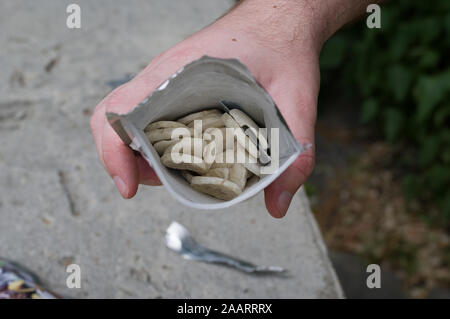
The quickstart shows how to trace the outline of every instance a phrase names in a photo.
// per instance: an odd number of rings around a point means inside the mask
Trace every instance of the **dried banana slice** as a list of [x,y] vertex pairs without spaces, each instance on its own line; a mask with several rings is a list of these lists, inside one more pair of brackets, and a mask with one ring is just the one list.
[[[255,155],[252,150],[246,147],[250,154],[260,159],[264,163],[270,162],[270,158],[267,153],[268,143],[266,137],[262,134],[258,125],[246,114],[242,111],[238,109],[233,109],[228,112],[231,116],[238,124],[243,130],[250,130],[254,137],[252,143],[254,145],[258,145],[261,153],[260,156]],[[247,131],[244,132],[248,133]]]
[[165,153],[161,158],[162,164],[167,167],[179,170],[187,170],[195,172],[202,175],[207,173],[209,166],[208,164],[204,162],[201,158],[190,155],[183,154],[179,154],[180,162],[174,160],[178,158],[172,153]]
[[172,145],[178,142],[178,140],[161,140],[163,141],[159,141],[154,144],[153,145],[155,149],[160,156],[162,156],[166,149]]
[[169,140],[173,139],[178,138],[181,136],[193,136],[194,134],[194,130],[190,128],[180,128],[176,127],[178,128],[166,128],[156,129],[146,132],[146,135],[152,144],[162,140]]
[[186,128],[186,125],[183,124],[175,121],[160,121],[149,124],[144,131],[147,132],[156,129],[169,128],[173,128],[182,127]]
[[222,112],[220,110],[216,109],[209,109],[211,110],[207,110],[194,113],[188,115],[179,119],[178,118],[178,122],[187,125],[193,121],[197,119],[199,119],[207,117],[207,116],[215,114],[218,115],[222,114]]
[[245,186],[247,179],[247,170],[244,166],[243,164],[234,164],[231,168],[227,169],[229,170],[229,175],[228,179],[233,182],[237,185],[243,190]]
[[[256,158],[249,154],[240,144],[236,143],[235,148],[236,146],[236,154],[238,154],[245,157],[245,161],[239,161],[237,162],[243,164],[245,168],[255,175],[259,177],[261,176],[261,167],[257,162]],[[238,159],[239,160],[239,157],[237,157]]]
[[171,153],[183,154],[192,155],[198,157],[202,157],[204,148],[206,146],[206,142],[200,138],[187,137],[183,137],[183,138],[179,140],[175,140],[175,142],[166,148],[164,154]]
[[200,127],[201,124],[202,132],[209,128],[220,128],[225,126],[220,116],[211,116],[213,117],[209,117],[198,119],[197,119],[188,124],[187,126],[191,128]]
[[232,130],[227,130],[227,134],[233,134],[238,143],[245,148],[250,155],[258,159],[258,151],[257,147],[249,138],[244,132],[244,130],[240,127],[238,123],[230,114],[224,113],[222,116],[222,120],[227,128],[234,129]]
[[258,176],[254,175],[248,179],[247,182],[246,187],[248,188],[256,184],[260,179]]
[[210,167],[210,169],[223,168],[230,168],[235,164],[229,163],[220,163],[214,162]]
[[243,163],[244,167],[248,170],[255,175],[259,177],[261,177],[261,166],[255,163]]
[[242,164],[247,162],[252,163],[257,163],[257,160],[246,151],[244,147],[237,143],[235,143],[234,148],[225,150],[222,152],[217,154],[215,160],[216,163],[222,163],[231,164],[242,163]]
[[210,169],[206,175],[211,176],[221,177],[229,180],[233,182],[239,186],[243,190],[246,184],[247,179],[253,174],[242,164],[217,163],[213,163]]
[[208,143],[204,148],[203,154],[203,158],[205,161],[207,163],[211,165],[215,160],[217,153],[217,148],[218,148],[215,141]]
[[215,169],[210,169],[206,174],[205,176],[218,177],[225,179],[229,179],[230,171],[230,169],[228,168],[213,168]]
[[261,177],[261,166],[257,163],[255,158],[250,155],[244,150],[242,146],[235,144],[235,150],[225,150],[224,152],[217,154],[215,160],[212,164],[210,168],[212,169],[219,168],[231,168],[237,164],[241,164],[249,171],[246,178],[248,178],[253,174]]
[[222,167],[228,168],[230,167],[237,162],[237,158],[235,149],[229,149],[231,150],[226,150],[217,154],[215,158],[214,162],[211,167],[212,168],[224,168]]
[[238,134],[236,139],[239,144],[244,147],[251,156],[255,158],[258,158],[258,150],[256,144],[251,141],[248,136],[244,134],[242,129],[240,130]]
[[199,176],[194,176],[191,181],[191,186],[195,189],[199,191],[210,195],[216,198],[224,200],[230,200],[238,196],[242,191],[236,184],[232,182],[219,177]]
[[[247,152],[246,148],[244,148],[241,144],[237,143],[236,142],[235,146],[237,157],[239,161],[237,162],[239,163],[243,163],[246,168],[248,166],[245,164],[250,164],[254,166],[254,167],[258,167],[258,172],[260,169],[260,165],[257,160],[257,158]],[[245,159],[243,162],[240,160],[243,156]],[[258,176],[260,175],[258,174],[257,174]],[[254,174],[253,170],[252,171]]]
[[226,129],[227,128],[224,127],[220,128],[210,128],[206,129],[203,133],[203,139],[207,141],[214,141],[216,144],[217,148],[216,152],[221,152],[227,149],[233,149],[234,147],[234,137],[232,138],[227,139],[226,136]]
[[240,128],[239,124],[234,120],[232,116],[227,113],[223,113],[225,114],[222,114],[222,120],[226,127],[233,128]]
[[228,112],[241,128],[247,127],[254,128],[254,129],[259,130],[259,126],[246,114],[240,110],[238,109],[233,109]]
[[192,174],[188,171],[181,171],[181,175],[185,178],[188,183],[191,183],[191,181],[194,176],[193,174]]

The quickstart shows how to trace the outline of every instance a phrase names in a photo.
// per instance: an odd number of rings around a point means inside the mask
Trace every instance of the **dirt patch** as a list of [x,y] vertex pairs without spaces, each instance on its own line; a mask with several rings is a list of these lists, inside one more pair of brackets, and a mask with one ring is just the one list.
[[321,188],[316,192],[313,209],[323,232],[325,240],[330,248],[359,255],[368,263],[376,263],[393,270],[403,280],[405,291],[411,297],[424,298],[433,290],[440,287],[450,288],[450,238],[445,230],[429,223],[427,216],[438,215],[437,209],[430,203],[421,203],[417,201],[407,201],[404,195],[400,175],[393,166],[397,150],[384,143],[370,143],[345,167],[341,167],[325,177]]

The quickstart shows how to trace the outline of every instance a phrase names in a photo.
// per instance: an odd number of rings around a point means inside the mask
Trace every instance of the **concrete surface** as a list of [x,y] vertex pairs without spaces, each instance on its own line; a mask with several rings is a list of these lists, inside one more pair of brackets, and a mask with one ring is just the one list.
[[353,299],[406,299],[407,296],[403,290],[402,281],[395,273],[382,266],[380,275],[381,281],[381,287],[379,288],[371,289],[367,287],[366,282],[368,275],[366,271],[367,265],[360,257],[351,254],[334,251],[330,251],[329,256],[330,257],[335,270],[341,282],[342,288],[345,293],[346,298]]
[[[76,1],[82,8],[82,30],[66,29],[66,6],[73,1],[23,0],[0,2],[0,195],[0,256],[19,262],[38,273],[51,288],[64,296],[96,298],[141,297],[145,298],[192,297],[226,298],[241,297],[333,298],[343,296],[304,192],[296,196],[287,217],[281,220],[272,219],[265,210],[262,194],[236,207],[221,211],[193,211],[173,201],[164,188],[142,187],[134,199],[126,201],[121,198],[98,161],[89,128],[89,116],[96,103],[111,90],[106,82],[137,72],[159,53],[223,14],[234,1],[216,0],[152,1],[148,0],[122,1]],[[165,230],[173,219],[185,225],[200,242],[218,250],[261,264],[282,266],[290,270],[291,278],[259,277],[248,276],[227,268],[184,260],[164,246],[163,237]],[[65,265],[76,262],[82,269],[82,289],[68,289],[65,284],[66,278]]]

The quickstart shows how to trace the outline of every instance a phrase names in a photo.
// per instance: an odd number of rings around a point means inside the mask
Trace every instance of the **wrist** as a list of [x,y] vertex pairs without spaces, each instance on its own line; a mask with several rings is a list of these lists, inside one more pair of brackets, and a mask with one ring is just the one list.
[[324,19],[319,18],[319,14],[324,14],[309,4],[312,0],[241,0],[232,10],[215,23],[220,27],[236,34],[245,34],[252,39],[256,40],[260,44],[284,53],[312,50],[318,53],[327,38],[327,27],[324,23]]

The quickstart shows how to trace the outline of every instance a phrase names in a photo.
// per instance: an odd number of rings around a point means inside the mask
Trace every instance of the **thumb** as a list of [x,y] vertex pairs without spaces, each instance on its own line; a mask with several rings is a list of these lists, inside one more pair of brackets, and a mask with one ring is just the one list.
[[[314,130],[317,108],[318,82],[318,78],[311,77],[302,81],[290,81],[295,85],[281,85],[280,89],[273,88],[272,95],[296,140],[303,145],[310,145],[312,146],[303,153],[271,184],[265,189],[265,200],[266,206],[269,212],[273,217],[278,218],[285,216],[293,197],[296,192],[306,181],[313,170],[315,163]],[[297,83],[303,83],[298,88]]]
[[284,217],[290,205],[292,199],[297,190],[303,185],[313,170],[314,166],[314,155],[311,147],[305,154],[301,154],[288,169],[284,172],[271,184],[265,189],[265,200],[266,206],[269,212],[273,217],[278,218]]

